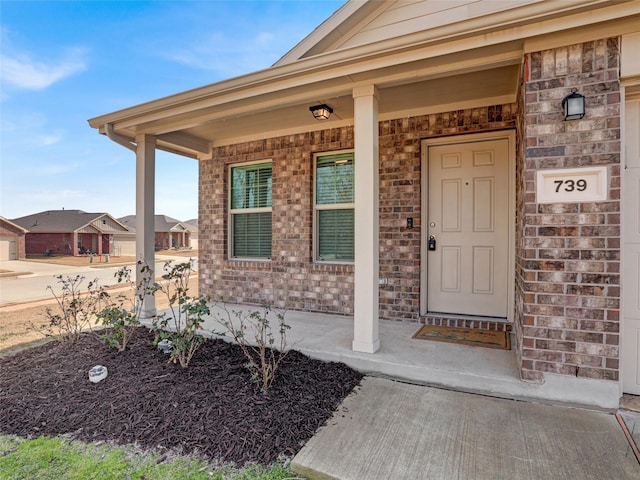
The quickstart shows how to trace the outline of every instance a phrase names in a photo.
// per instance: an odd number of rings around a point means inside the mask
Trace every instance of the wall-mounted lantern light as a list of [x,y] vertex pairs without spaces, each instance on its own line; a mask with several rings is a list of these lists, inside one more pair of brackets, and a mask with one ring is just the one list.
[[563,98],[562,102],[562,106],[564,111],[565,121],[569,120],[582,119],[585,114],[585,97],[577,92],[577,88],[573,88],[572,93]]
[[312,112],[315,119],[320,120],[327,120],[333,112],[333,109],[329,106],[325,104],[313,106],[308,109]]

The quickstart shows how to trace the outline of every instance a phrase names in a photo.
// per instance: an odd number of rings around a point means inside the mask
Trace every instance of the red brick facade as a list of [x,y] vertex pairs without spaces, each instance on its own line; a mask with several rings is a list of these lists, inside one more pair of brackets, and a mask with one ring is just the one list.
[[164,250],[174,248],[183,248],[191,246],[191,232],[155,232],[154,237],[154,245],[156,250]]
[[[522,87],[516,103],[384,121],[379,123],[380,181],[380,274],[388,283],[380,286],[380,319],[417,319],[420,307],[421,201],[421,141],[426,138],[509,129],[516,130],[516,238],[515,321],[516,347],[524,380],[543,381],[543,371],[582,377],[618,380],[619,363],[620,147],[619,44],[616,38],[526,54]],[[201,292],[234,303],[269,304],[290,309],[353,315],[353,266],[313,263],[313,153],[354,148],[353,127],[346,127],[286,136],[215,148],[212,159],[200,161],[200,258]],[[261,262],[228,260],[228,165],[267,159],[273,161],[272,212],[272,260]],[[596,203],[536,204],[535,176],[538,169],[580,167],[589,165],[607,165],[609,176],[609,201]],[[563,122],[560,104],[573,87],[587,97],[587,116],[581,121]],[[406,218],[414,218],[414,228],[406,229]]]
[[78,237],[72,233],[28,233],[26,237],[26,253],[32,255],[43,255],[48,249],[52,255],[71,255],[76,256],[82,253],[79,248],[82,247],[98,255],[111,253],[111,244],[110,240],[113,235],[107,234],[76,234],[82,239],[78,243]]
[[42,255],[49,249],[53,255],[74,255],[74,237],[73,233],[33,233],[27,234],[26,249],[26,254]]
[[[527,54],[525,59],[524,120],[525,125],[524,156],[520,162],[518,218],[517,285],[518,331],[523,379],[541,381],[543,371],[583,377],[617,380],[619,365],[620,249],[620,129],[619,44],[616,38]],[[608,202],[590,203],[537,204],[535,196],[535,174],[539,169],[580,167],[590,165],[607,165],[609,182]],[[564,122],[560,109],[561,100],[574,88],[586,97],[587,114],[583,120]]]

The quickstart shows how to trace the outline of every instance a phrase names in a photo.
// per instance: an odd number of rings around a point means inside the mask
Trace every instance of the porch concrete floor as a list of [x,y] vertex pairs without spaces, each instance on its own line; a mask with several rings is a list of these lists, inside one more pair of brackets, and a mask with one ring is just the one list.
[[[505,398],[577,404],[614,409],[618,407],[619,394],[605,390],[618,387],[614,382],[580,379],[563,375],[546,375],[544,384],[525,383],[520,379],[514,350],[510,351],[452,344],[411,338],[421,326],[418,322],[379,321],[380,350],[373,354],[352,351],[353,329],[353,318],[343,316],[293,311],[287,311],[284,322],[292,327],[287,333],[289,346],[313,358],[340,362],[369,375],[402,380],[407,382]],[[222,328],[210,317],[203,326],[206,331],[218,330]],[[259,307],[229,306],[229,309],[259,310]]]
[[291,469],[311,479],[369,480],[412,479],[536,480],[541,479],[623,480],[640,478],[640,467],[614,415],[597,411],[508,400],[402,383],[381,378],[365,377],[360,387],[342,403],[333,416],[303,448],[293,460]]

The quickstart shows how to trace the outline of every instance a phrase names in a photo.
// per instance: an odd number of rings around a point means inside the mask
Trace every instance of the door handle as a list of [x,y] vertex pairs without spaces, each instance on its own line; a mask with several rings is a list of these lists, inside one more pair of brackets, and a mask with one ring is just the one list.
[[435,236],[431,235],[430,234],[428,241],[428,250],[431,251],[435,251],[436,249],[436,241]]

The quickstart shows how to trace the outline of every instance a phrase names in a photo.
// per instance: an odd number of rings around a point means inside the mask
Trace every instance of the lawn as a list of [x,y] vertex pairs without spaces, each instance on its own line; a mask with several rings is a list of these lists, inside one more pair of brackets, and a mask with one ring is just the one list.
[[210,464],[204,460],[191,456],[170,456],[157,451],[143,451],[133,448],[118,447],[108,443],[97,443],[89,444],[60,437],[39,437],[29,440],[10,435],[0,435],[0,480],[19,480],[32,478],[40,480],[77,480],[96,479],[123,480],[127,479],[182,480],[224,480],[228,479],[243,480],[283,480],[297,478],[287,467],[279,463],[268,466],[252,465],[241,469]]

